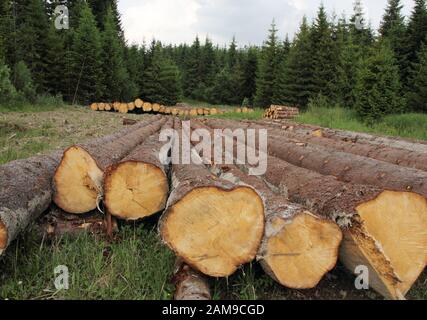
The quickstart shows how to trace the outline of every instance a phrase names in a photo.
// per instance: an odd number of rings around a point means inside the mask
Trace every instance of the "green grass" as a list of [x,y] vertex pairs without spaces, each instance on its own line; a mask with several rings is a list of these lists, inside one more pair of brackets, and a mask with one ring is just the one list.
[[325,127],[360,132],[412,138],[422,140],[427,140],[427,114],[422,114],[412,113],[397,115],[390,115],[371,126],[365,124],[358,119],[356,113],[353,111],[341,108],[313,108],[303,113],[295,120],[301,123],[317,125]]
[[34,103],[30,103],[26,101],[20,101],[18,100],[14,102],[10,102],[6,104],[0,104],[0,113],[15,112],[21,112],[19,113],[28,112],[37,112],[54,111],[65,106],[64,103],[60,97],[46,96],[39,96]]
[[[0,277],[0,299],[125,299],[129,300],[150,299],[171,299],[173,291],[173,287],[170,282],[171,273],[173,269],[174,259],[173,254],[160,243],[154,226],[142,225],[133,227],[128,226],[122,229],[119,234],[120,240],[111,243],[93,236],[84,234],[77,238],[64,238],[48,243],[43,241],[34,230],[16,242],[7,252],[4,260],[0,267],[2,271]],[[70,286],[68,290],[57,291],[54,286],[55,275],[53,270],[59,265],[64,265],[69,268],[70,276],[69,282]]]

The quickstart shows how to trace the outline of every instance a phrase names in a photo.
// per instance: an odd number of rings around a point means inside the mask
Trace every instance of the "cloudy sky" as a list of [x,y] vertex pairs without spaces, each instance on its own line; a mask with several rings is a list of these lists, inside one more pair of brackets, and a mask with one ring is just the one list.
[[[179,44],[184,42],[191,43],[197,34],[204,39],[207,35],[216,43],[222,45],[228,43],[235,34],[239,45],[254,44],[262,44],[273,18],[275,19],[282,37],[287,33],[291,35],[295,33],[304,14],[312,20],[322,0],[118,0],[126,37],[130,43],[142,44],[144,40],[149,43],[153,37],[165,43]],[[388,0],[365,0],[365,11],[374,28],[378,27]],[[335,11],[339,16],[343,13],[352,14],[353,0],[323,0],[329,14]],[[413,7],[413,0],[403,0],[404,7],[404,14],[408,15]]]

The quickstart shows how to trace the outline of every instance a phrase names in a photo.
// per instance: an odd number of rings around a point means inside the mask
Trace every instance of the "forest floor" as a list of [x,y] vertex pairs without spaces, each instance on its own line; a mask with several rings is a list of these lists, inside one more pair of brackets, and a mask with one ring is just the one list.
[[[41,236],[37,228],[32,228],[18,239],[8,250],[0,263],[0,299],[172,299],[174,287],[170,280],[174,264],[174,256],[162,243],[156,232],[156,216],[147,221],[121,225],[118,233],[114,240],[110,241],[99,235],[82,235],[77,238],[67,237],[49,241]],[[122,126],[122,115],[112,113],[92,112],[86,109],[75,107],[62,107],[49,110],[28,110],[18,112],[0,112],[0,163],[4,163],[17,159],[62,148],[119,130]],[[214,299],[382,299],[374,291],[357,291],[354,286],[354,276],[350,275],[340,264],[323,279],[317,288],[310,290],[292,290],[281,287],[265,275],[257,262],[245,266],[228,279],[211,280]],[[59,265],[68,266],[70,273],[70,290],[57,291],[54,288],[54,268]],[[425,272],[407,296],[410,299],[427,299],[427,273]],[[126,118],[141,119],[140,115],[126,115]]]

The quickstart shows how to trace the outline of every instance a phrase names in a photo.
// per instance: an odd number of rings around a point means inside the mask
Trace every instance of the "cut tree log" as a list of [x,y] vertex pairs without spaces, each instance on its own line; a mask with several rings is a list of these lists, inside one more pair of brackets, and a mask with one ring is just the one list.
[[136,125],[103,139],[103,144],[98,142],[72,146],[66,150],[54,176],[53,180],[55,189],[54,201],[60,208],[69,213],[78,214],[86,213],[97,208],[97,204],[102,196],[103,185],[103,171],[109,166],[124,158],[138,145],[149,136],[158,131],[166,120],[155,117],[155,121],[150,120],[142,121]]
[[181,301],[207,301],[212,299],[208,281],[205,276],[194,270],[181,259],[178,258],[175,267],[173,282],[175,285],[175,289],[174,300]]
[[29,224],[40,216],[49,206],[52,200],[53,192],[51,181],[57,166],[61,158],[62,152],[59,151],[49,155],[35,157],[23,160],[19,160],[0,166],[0,256],[16,237],[27,228]]
[[[215,277],[226,277],[234,273],[238,267],[253,260],[256,256],[264,231],[264,208],[262,200],[255,190],[249,187],[237,186],[216,177],[202,164],[172,164],[172,191],[168,201],[166,210],[160,221],[159,230],[164,242],[181,258],[192,267],[207,275]],[[185,146],[186,142],[181,141],[186,134],[181,134],[179,141],[174,141],[174,150]],[[195,151],[192,158],[202,162]],[[180,124],[179,119],[175,124],[175,129],[179,130]],[[188,146],[189,148],[191,143],[187,136]]]
[[340,252],[340,259],[351,272],[355,273],[357,268],[364,266],[368,268],[369,274],[369,286],[387,298],[402,300],[424,269],[427,261],[427,200],[416,193],[386,190],[370,186],[345,183],[338,181],[333,176],[327,176],[302,168],[297,167],[277,158],[269,156],[267,170],[262,177],[267,183],[292,201],[304,205],[311,211],[336,221],[343,228],[344,238]]
[[295,289],[308,289],[316,287],[325,274],[334,268],[337,262],[339,249],[343,236],[340,228],[335,222],[319,217],[300,206],[289,202],[282,196],[276,194],[261,180],[253,176],[248,176],[236,167],[232,165],[222,166],[220,178],[236,184],[245,184],[254,187],[265,201],[266,224],[265,233],[257,258],[266,273],[279,283],[287,287]]
[[140,98],[136,99],[134,103],[135,103],[135,107],[138,109],[141,109],[143,106],[144,102],[140,99],[138,99]]
[[[410,191],[415,192],[427,198],[427,172],[410,168],[406,168],[369,158],[337,151],[331,148],[327,148],[305,143],[296,143],[289,140],[285,137],[279,137],[270,135],[268,140],[268,151],[272,156],[276,156],[294,165],[311,170],[326,175],[332,175],[345,182],[371,185],[390,190],[401,191]],[[205,122],[210,126],[223,129],[227,128],[234,129],[242,128],[241,124],[232,121],[224,120],[209,119]]]
[[[265,233],[257,258],[266,273],[279,283],[287,287],[297,289],[308,289],[316,287],[325,274],[334,268],[337,262],[339,249],[343,236],[340,227],[334,222],[317,216],[300,205],[287,201],[284,197],[273,192],[266,183],[257,177],[248,175],[234,165],[213,165],[210,170],[222,179],[237,185],[247,185],[253,187],[262,197],[264,201],[266,218]],[[211,130],[204,126],[198,121],[192,121],[191,124],[194,129],[202,129]],[[212,164],[212,159],[205,159]]]
[[330,139],[338,140],[348,142],[370,144],[380,146],[385,146],[402,149],[419,153],[427,153],[427,142],[404,138],[391,137],[374,135],[363,133],[332,129],[316,126],[283,121],[278,123],[270,122],[264,122],[272,125],[279,126],[284,130],[293,131],[302,134],[320,136]]
[[401,166],[420,170],[427,171],[427,154],[392,147],[383,145],[375,145],[364,143],[351,142],[339,140],[330,139],[322,137],[316,137],[312,135],[300,134],[293,131],[290,131],[277,128],[269,128],[269,126],[247,121],[244,121],[239,123],[243,128],[268,128],[270,134],[272,134],[285,137],[294,142],[303,142],[321,146],[348,153],[362,156],[394,164]]
[[[165,143],[160,141],[158,133],[147,139],[140,145],[135,148],[128,156],[118,163],[106,168],[104,176],[104,203],[109,213],[116,217],[126,220],[136,220],[144,218],[160,212],[165,208],[169,190],[167,173],[167,169],[164,165],[168,156],[169,148],[165,148]],[[171,128],[174,120],[170,119],[161,129]]]

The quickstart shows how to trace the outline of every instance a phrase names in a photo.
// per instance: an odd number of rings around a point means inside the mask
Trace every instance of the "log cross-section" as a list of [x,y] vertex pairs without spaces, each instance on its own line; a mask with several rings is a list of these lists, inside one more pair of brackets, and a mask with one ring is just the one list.
[[[159,226],[160,234],[167,245],[190,266],[207,275],[217,277],[225,277],[234,273],[238,267],[255,259],[264,231],[264,208],[262,199],[253,188],[244,186],[237,186],[227,181],[217,178],[202,164],[181,164],[173,163],[172,168],[172,191],[168,201],[166,210],[161,219]],[[175,128],[180,131],[180,121],[176,121]],[[174,142],[180,145],[182,139],[182,133],[179,140]]]
[[82,214],[96,209],[101,195],[103,191],[103,174],[105,169],[109,166],[119,161],[129,154],[133,149],[148,137],[157,132],[166,120],[164,119],[156,118],[154,122],[149,120],[138,123],[131,130],[104,139],[103,143],[98,142],[72,146],[65,151],[62,159],[54,176],[54,182],[55,192],[54,201],[60,208],[69,213],[78,214]]
[[[164,161],[169,151],[164,142],[160,141],[160,134],[155,134],[145,141],[120,162],[109,167],[105,170],[104,185],[104,202],[107,209],[111,214],[119,218],[127,220],[136,220],[150,216],[158,212],[162,211],[165,207],[168,195],[169,189],[167,168]],[[172,128],[174,120],[170,119],[161,129]]]

